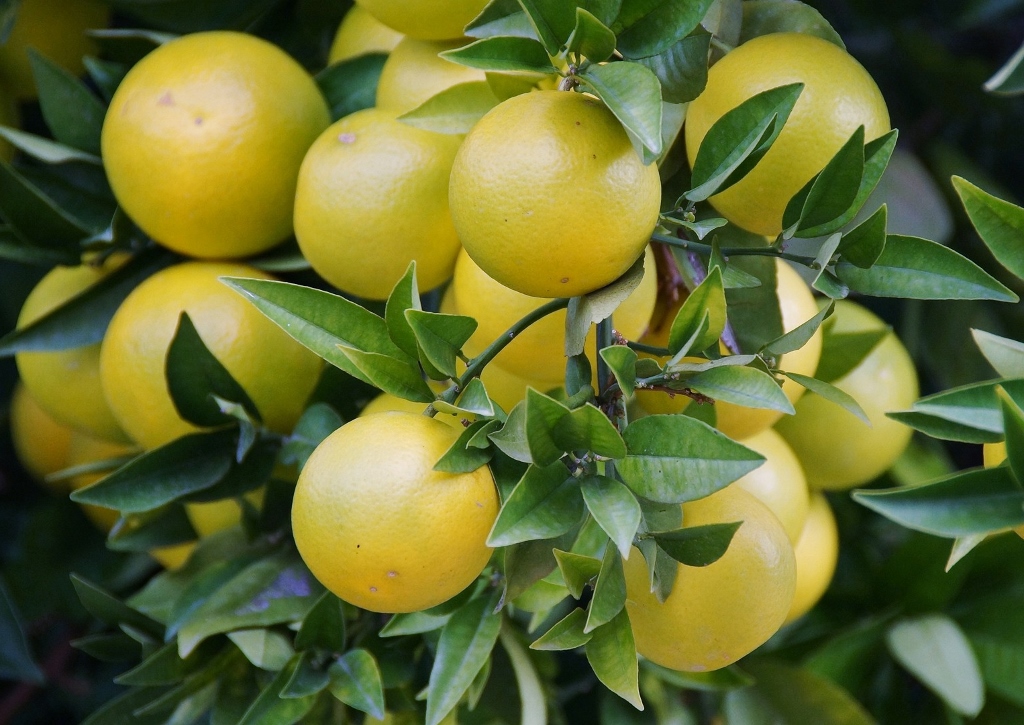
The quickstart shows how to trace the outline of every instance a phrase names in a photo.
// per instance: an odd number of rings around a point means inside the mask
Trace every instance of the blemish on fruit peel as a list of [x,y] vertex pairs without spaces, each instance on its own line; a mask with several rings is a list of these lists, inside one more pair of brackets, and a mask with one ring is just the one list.
[[371,593],[375,593],[378,591],[376,586],[370,586],[369,589]]
[[164,106],[174,106],[175,102],[172,95],[170,91],[166,91],[157,101],[157,105]]
[[354,143],[356,139],[356,135],[353,133],[347,132],[339,135],[338,138],[339,142],[346,144],[350,144]]
[[395,571],[389,571],[388,570],[387,575],[389,578],[393,578],[397,576],[397,572]]

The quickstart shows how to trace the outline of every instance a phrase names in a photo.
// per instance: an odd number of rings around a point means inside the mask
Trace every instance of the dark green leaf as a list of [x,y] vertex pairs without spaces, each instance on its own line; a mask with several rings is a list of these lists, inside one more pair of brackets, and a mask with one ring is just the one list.
[[699,27],[694,33],[681,39],[656,55],[635,59],[653,72],[661,84],[663,100],[669,103],[686,103],[695,99],[704,89],[707,82],[708,56],[712,35]]
[[944,615],[934,614],[898,622],[887,633],[888,648],[895,659],[951,707],[967,717],[976,717],[984,704],[984,685],[976,658],[966,637],[954,621]]
[[984,85],[985,90],[991,93],[1005,95],[1017,95],[1024,92],[1024,44]]
[[561,651],[575,649],[584,645],[591,639],[592,635],[583,630],[587,619],[587,610],[577,608],[573,610],[530,645],[530,649],[545,651]]
[[502,598],[502,604],[513,600],[540,580],[552,573],[557,565],[553,551],[558,548],[565,549],[571,547],[577,529],[574,527],[566,533],[550,539],[527,541],[504,549],[505,591]]
[[1002,434],[983,430],[956,422],[928,413],[910,410],[906,411],[888,412],[886,416],[904,424],[931,437],[945,440],[979,444],[997,442],[1002,440]]
[[456,474],[474,471],[485,465],[492,458],[492,452],[489,446],[481,448],[470,444],[482,432],[484,436],[499,426],[498,422],[493,420],[477,421],[461,432],[458,438],[435,465],[433,470]]
[[712,5],[714,0],[623,0],[618,17],[612,27],[618,38],[618,48],[626,58],[642,58],[652,56],[662,52],[695,30]]
[[575,22],[573,5],[567,0],[519,0],[519,4],[523,9],[548,55],[555,56],[565,44],[573,30]]
[[768,90],[754,96],[722,116],[709,130],[702,141],[696,158],[693,163],[692,188],[684,195],[689,201],[702,201],[738,182],[762,159],[779,135],[803,89],[803,84],[796,83]]
[[1007,468],[999,467],[992,469],[973,470],[957,474],[923,486],[879,491],[858,491],[853,494],[854,499],[865,506],[908,528],[950,538],[994,531],[1021,525],[1024,521],[1024,489],[1020,488]]
[[90,56],[85,56],[82,60],[88,74],[104,99],[108,104],[114,93],[128,71],[129,67],[123,63],[105,60]]
[[996,387],[1001,385],[1004,389],[1019,406],[1024,400],[1024,379],[1005,379],[967,385],[924,397],[913,404],[912,411],[925,414],[990,433],[1000,435],[1004,432],[1003,425],[1003,415]]
[[1018,302],[1018,296],[995,279],[973,262],[952,250],[932,241],[908,236],[888,235],[884,250],[870,269],[861,269],[842,259],[836,267],[836,275],[853,290],[869,295],[880,297],[901,297],[909,299],[932,299],[991,300],[1007,302]]
[[555,400],[528,387],[525,403],[525,431],[530,457],[538,466],[546,466],[559,460],[565,452],[555,441],[553,433],[560,421],[569,415],[569,409]]
[[578,0],[576,4],[591,13],[603,23],[610,27],[619,14],[623,0]]
[[655,540],[661,548],[677,561],[687,566],[696,567],[703,567],[714,563],[725,554],[732,539],[743,522],[734,522],[690,527],[654,535]]
[[344,421],[336,411],[325,403],[315,403],[306,409],[296,425],[291,435],[284,443],[281,452],[282,463],[286,465],[297,465],[301,471],[309,457],[320,443],[332,433],[343,425]]
[[452,615],[470,600],[473,596],[473,588],[467,588],[461,593],[441,604],[426,610],[418,612],[395,614],[379,632],[380,637],[396,637],[433,631],[441,628],[448,622]]
[[80,241],[95,231],[63,208],[41,188],[5,162],[0,159],[0,213],[20,239],[26,240],[55,254],[60,253],[78,252]]
[[295,648],[300,650],[314,647],[332,652],[340,652],[344,650],[346,632],[343,603],[331,592],[325,591],[305,616],[295,638]]
[[494,603],[489,597],[480,597],[471,601],[453,615],[442,631],[430,675],[427,693],[426,725],[438,725],[457,705],[489,658],[500,632],[502,617],[493,612]]
[[739,43],[764,35],[781,32],[798,32],[816,36],[845,49],[845,45],[839,35],[818,11],[806,4],[795,0],[746,0],[743,4],[742,32]]
[[785,376],[793,380],[808,390],[842,407],[862,420],[866,424],[870,426],[871,424],[861,405],[851,396],[844,391],[830,384],[814,378],[794,373],[782,372]]
[[43,683],[44,675],[34,661],[24,634],[20,616],[14,603],[2,578],[0,578],[0,679],[27,682],[38,684]]
[[297,698],[286,698],[282,697],[299,663],[301,656],[297,655],[276,675],[244,713],[237,725],[262,725],[270,723],[277,725],[290,725],[299,721],[311,710],[316,701],[316,695]]
[[546,467],[531,466],[503,505],[488,538],[488,545],[494,547],[505,546],[525,541],[549,538],[560,535],[571,529],[583,515],[584,505],[578,481],[570,475],[562,463],[556,462]]
[[98,157],[40,136],[4,126],[0,126],[0,135],[13,146],[19,150],[47,164],[60,164],[72,162],[79,162],[97,165],[101,165],[102,161]]
[[488,417],[493,417],[496,413],[494,405],[487,394],[486,388],[480,378],[473,378],[466,386],[465,390],[461,392],[455,404],[450,404],[441,400],[435,401],[434,405],[437,410],[454,415],[462,416],[473,415]]
[[626,447],[618,431],[608,418],[596,407],[590,403],[586,404],[573,410],[567,415],[560,417],[551,431],[551,436],[557,447],[564,451],[591,451],[602,457],[617,459],[626,456]]
[[491,0],[484,9],[465,29],[465,35],[474,38],[482,38],[498,36],[513,37],[536,38],[536,33],[527,15],[516,0]]
[[515,460],[524,463],[529,463],[533,461],[528,445],[526,429],[527,414],[525,402],[521,402],[513,408],[501,429],[489,435],[491,442],[506,455]]
[[713,692],[727,691],[754,684],[754,680],[736,666],[727,667],[708,672],[687,672],[670,670],[654,664],[648,661],[644,663],[644,669],[649,670],[657,674],[658,678],[669,684],[685,689]]
[[1005,389],[1000,386],[995,389],[1000,402],[1004,425],[1005,445],[1009,464],[1014,476],[1018,482],[1024,481],[1024,411],[1018,403],[1006,393]]
[[317,74],[315,79],[328,104],[333,121],[360,110],[373,107],[375,103],[377,85],[387,54],[371,53],[360,55],[329,67]]
[[603,65],[592,65],[578,76],[582,84],[601,99],[629,132],[633,134],[646,149],[655,156],[661,155],[663,149],[662,126],[662,102],[660,82],[653,72],[643,65],[633,62],[617,62]]
[[373,655],[365,649],[355,649],[348,652],[332,664],[328,671],[330,678],[330,691],[336,698],[355,709],[362,711],[379,720],[384,718],[384,695],[380,671]]
[[638,682],[639,672],[633,634],[627,613],[624,608],[608,623],[594,630],[591,634],[591,638],[585,645],[587,658],[599,680],[613,692],[629,702],[639,710],[643,710],[643,703],[640,698]]
[[705,497],[729,484],[761,465],[765,459],[760,455],[733,441],[704,423],[684,416],[672,415],[655,415],[633,421],[622,434],[630,454],[618,464],[618,470],[626,484],[637,494],[653,501],[664,503],[681,503]]
[[357,377],[365,380],[385,392],[398,397],[416,402],[431,402],[434,398],[433,393],[423,379],[419,370],[415,365],[404,360],[381,353],[367,352],[356,348],[339,345],[337,349],[338,357],[345,358],[348,364],[341,369],[353,368],[358,371]]
[[1010,378],[1019,378],[1024,377],[1024,344],[986,332],[979,330],[972,330],[972,335],[980,351],[1000,376]]
[[795,411],[790,401],[774,378],[766,373],[753,367],[731,366],[722,366],[710,369],[686,380],[686,386],[716,400],[751,408],[773,410],[792,415]]
[[464,316],[430,312],[413,309],[407,309],[405,316],[415,336],[421,354],[431,366],[453,378],[458,376],[457,366],[458,354],[477,328],[478,324],[473,318]]
[[563,578],[570,593],[575,599],[580,599],[584,589],[599,573],[601,566],[601,561],[592,557],[565,551],[555,550],[554,555]]
[[[541,73],[548,74],[556,72],[543,45],[530,38],[520,37],[488,37],[459,48],[442,52],[440,57],[465,66],[486,71]],[[488,87],[494,106],[497,100]],[[474,106],[483,106],[482,102],[477,102]]]
[[[742,352],[754,352],[785,333],[782,318],[778,292],[778,266],[775,260],[765,257],[734,257],[729,260],[729,266],[749,274],[762,283],[757,286],[727,289],[728,317]],[[752,244],[763,245],[763,241],[751,241]]]
[[954,175],[952,182],[974,227],[993,255],[1004,267],[1020,279],[1024,279],[1024,209],[1012,203],[999,199],[960,177]]
[[182,506],[171,505],[153,512],[131,517],[131,525],[124,525],[124,518],[111,530],[107,543],[108,548],[117,551],[127,551],[146,552],[153,549],[176,545],[195,540],[197,536]]
[[[697,351],[703,350],[717,342],[721,336],[727,320],[727,309],[721,269],[716,267],[708,275],[688,297],[679,310],[671,326],[669,337],[669,350],[677,359],[680,352]],[[708,326],[706,331],[701,331],[705,314],[708,318]],[[684,347],[690,341],[688,348]]]
[[887,208],[884,203],[874,214],[852,230],[844,234],[837,250],[848,261],[858,267],[868,269],[875,263],[884,250],[887,237]]
[[392,290],[386,303],[384,317],[390,337],[396,346],[405,352],[410,357],[415,359],[418,355],[418,349],[415,335],[409,322],[405,316],[406,311],[411,309],[422,310],[416,278],[416,261],[412,260],[402,278]]
[[599,475],[585,477],[579,483],[588,509],[595,520],[613,541],[619,553],[623,558],[628,557],[633,540],[641,523],[642,515],[641,508],[634,495],[629,489],[617,480]]
[[864,174],[865,159],[864,140],[864,127],[860,126],[825,166],[788,204],[784,215],[783,226],[800,236],[809,238],[831,233],[826,226],[843,217],[853,204],[858,194]]
[[291,677],[281,692],[280,697],[286,699],[306,697],[318,694],[327,688],[330,682],[330,677],[326,672],[314,666],[312,652],[302,652]]
[[601,62],[607,60],[615,50],[616,44],[616,38],[614,34],[604,23],[584,8],[577,7],[575,28],[570,36],[567,44],[569,52],[579,54],[593,62]]
[[81,725],[121,725],[127,723],[131,725],[158,725],[166,722],[166,716],[159,714],[147,717],[137,717],[134,712],[151,703],[165,692],[165,688],[133,688],[122,694],[110,700],[84,720]]
[[44,119],[57,141],[97,156],[100,154],[100,136],[106,108],[79,80],[66,70],[30,47],[28,53],[39,94],[39,100]]
[[831,383],[840,380],[857,367],[875,348],[883,340],[891,334],[891,329],[887,327],[855,333],[833,333],[830,325],[826,325],[823,331],[823,339],[822,354],[815,375],[817,379]]
[[163,639],[164,629],[163,625],[124,603],[105,590],[81,577],[73,574],[71,580],[82,606],[93,616],[107,624],[115,626],[126,625],[159,641]]
[[235,457],[236,433],[230,430],[205,433],[194,433],[176,439],[165,445],[147,452],[93,485],[73,492],[71,496],[73,501],[112,508],[125,513],[138,513],[151,510],[196,492],[211,488],[227,474]]
[[71,645],[75,648],[100,661],[116,663],[127,662],[135,662],[140,659],[142,650],[139,642],[121,632],[116,633],[89,635],[72,641]]
[[624,610],[626,598],[626,587],[621,556],[614,546],[607,546],[594,588],[594,594],[589,606],[584,632],[590,634],[599,627],[609,622]]

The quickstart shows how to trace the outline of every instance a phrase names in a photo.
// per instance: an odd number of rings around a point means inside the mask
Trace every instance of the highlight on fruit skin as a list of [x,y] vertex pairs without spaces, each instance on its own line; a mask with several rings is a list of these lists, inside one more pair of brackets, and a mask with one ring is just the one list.
[[787,623],[800,618],[814,607],[828,589],[834,575],[838,561],[839,543],[837,523],[828,501],[822,493],[817,492],[812,495],[807,519],[794,548],[796,563],[796,588],[794,598],[786,618]]

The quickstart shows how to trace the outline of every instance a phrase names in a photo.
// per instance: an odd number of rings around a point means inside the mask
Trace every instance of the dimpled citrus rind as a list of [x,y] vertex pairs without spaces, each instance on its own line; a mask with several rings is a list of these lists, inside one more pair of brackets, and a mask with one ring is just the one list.
[[498,512],[497,492],[489,469],[485,466],[470,473],[452,474],[433,471],[433,467],[459,435],[445,424],[416,413],[386,412],[358,418],[332,434],[315,450],[300,475],[292,508],[292,525],[298,550],[316,578],[342,600],[371,611],[394,613],[418,611],[440,604],[463,590],[481,573],[492,551],[485,543]]
[[464,28],[487,6],[487,0],[359,0],[359,4],[385,25],[414,38],[436,40],[460,38],[464,35]]
[[257,254],[284,240],[292,231],[293,202],[299,168],[308,147],[331,122],[327,105],[311,76],[280,48],[253,36],[237,32],[221,31],[190,34],[168,42],[150,53],[131,69],[115,93],[104,121],[102,139],[103,164],[119,204],[142,229],[160,243],[182,254],[206,259],[243,257]]
[[757,37],[739,46],[710,68],[706,89],[688,106],[685,130],[686,153],[693,164],[700,145],[711,126],[725,114],[760,92],[792,83],[804,83],[804,88],[778,139],[753,170],[733,186],[710,198],[711,204],[730,221],[752,232],[775,237],[781,230],[783,213],[791,197],[822,169],[859,126],[864,125],[867,142],[890,131],[890,121],[884,98],[868,72],[846,51],[821,38],[801,33],[777,33]]
[[626,271],[642,253],[658,220],[661,186],[656,165],[643,166],[618,120],[601,102],[578,93],[538,91],[509,98],[486,114],[466,137],[452,170],[450,193],[452,218],[464,248],[485,273],[508,288],[536,297],[567,297],[589,293],[614,281]]
[[627,592],[627,608],[638,652],[656,664],[681,671],[711,671],[730,665],[765,642],[781,627],[794,596],[796,576],[793,548],[777,518],[752,495],[735,486],[730,486],[706,498],[683,505],[683,519],[687,527],[742,521],[726,553],[717,561],[705,567],[677,566],[677,575],[672,593],[662,604],[651,591],[647,566],[639,550],[633,549],[624,564]]
[[826,499],[821,493],[814,493],[811,499],[808,517],[794,550],[796,559],[796,591],[786,622],[794,621],[811,610],[824,594],[832,580],[837,565],[839,549],[838,530],[834,516]]
[[[775,428],[788,442],[800,461],[811,489],[844,490],[869,482],[890,468],[909,443],[912,433],[911,428],[886,416],[887,412],[908,409],[917,399],[919,392],[917,373],[909,353],[895,334],[890,333],[850,372],[832,383],[859,403],[870,421],[871,427],[843,408],[815,395],[807,395],[795,404],[796,414],[780,420]],[[837,303],[831,321],[835,333],[855,333],[884,328],[885,323],[868,310],[853,302],[842,300]]]
[[368,109],[347,116],[328,128],[314,143],[302,165],[295,201],[295,230],[299,247],[316,272],[342,291],[366,299],[385,300],[412,260],[417,261],[417,280],[420,291],[430,290],[450,278],[460,246],[448,208],[448,180],[461,137],[421,130],[396,120],[394,112]]
[[427,41],[405,38],[394,47],[382,69],[376,92],[376,108],[390,110],[400,115],[416,108],[435,95],[457,84],[487,80],[484,72],[439,57],[438,53],[456,48],[465,43],[461,41]]
[[[519,320],[549,300],[524,295],[501,284],[490,277],[464,251],[459,254],[452,283],[456,307],[461,313],[475,318],[479,325],[466,346],[470,355],[478,354]],[[559,381],[564,377],[566,362],[564,339],[566,311],[559,310],[534,323],[502,350],[496,359],[505,370],[526,379]],[[645,253],[645,273],[638,287],[615,310],[612,317],[614,329],[627,339],[636,340],[646,330],[657,299],[657,272],[653,253],[649,246]],[[596,327],[592,326],[584,348],[591,356],[596,348]]]
[[265,272],[238,263],[188,262],[160,270],[137,287],[118,308],[106,332],[100,353],[100,372],[104,391],[116,418],[130,437],[149,450],[198,429],[179,416],[168,391],[165,372],[165,356],[177,329],[182,311],[187,312],[206,346],[240,384],[254,402],[266,426],[279,433],[290,433],[319,377],[323,362],[261,313],[243,297],[220,281],[221,276],[263,279],[272,279]]

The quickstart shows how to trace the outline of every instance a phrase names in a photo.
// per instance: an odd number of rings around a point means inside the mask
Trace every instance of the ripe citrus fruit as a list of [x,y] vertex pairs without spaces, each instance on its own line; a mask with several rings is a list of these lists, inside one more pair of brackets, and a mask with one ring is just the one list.
[[152,550],[148,553],[167,570],[172,571],[181,568],[188,560],[196,546],[195,542],[188,542],[181,544]]
[[178,326],[181,312],[187,312],[204,343],[249,395],[269,429],[283,433],[291,431],[318,379],[322,361],[284,332],[237,293],[219,281],[219,277],[228,276],[269,279],[269,275],[243,264],[190,262],[163,269],[142,283],[128,296],[114,316],[103,341],[100,362],[102,385],[114,413],[130,436],[148,450],[197,429],[180,417],[174,406],[165,379],[165,358]]
[[414,38],[438,40],[463,37],[463,30],[485,7],[487,0],[360,0],[359,4],[384,24]]
[[[109,442],[82,434],[75,434],[71,442],[67,464],[67,469],[100,462],[128,457],[138,452],[131,445]],[[80,504],[83,511],[96,527],[104,533],[108,533],[119,518],[119,513],[112,509],[90,504]],[[76,475],[68,480],[68,484],[73,491],[93,485],[119,466],[114,465],[109,469]]]
[[[985,468],[996,467],[1006,460],[1006,445],[1004,441],[999,443],[992,443],[984,444],[983,449],[983,457]],[[1014,528],[1014,531],[1022,538],[1024,538],[1024,525]]]
[[160,243],[180,253],[201,258],[233,258],[257,254],[284,240],[292,231],[293,200],[299,167],[309,146],[331,121],[326,103],[311,76],[280,48],[253,36],[234,32],[203,32],[178,38],[158,47],[132,68],[115,93],[104,121],[102,141],[103,164],[119,204],[142,229]]
[[709,198],[713,206],[730,221],[757,234],[776,236],[782,229],[782,216],[790,198],[827,164],[860,125],[865,126],[865,140],[870,141],[891,130],[886,103],[872,78],[852,56],[834,44],[814,36],[798,33],[777,33],[757,37],[739,46],[710,68],[706,89],[688,106],[685,128],[686,149],[691,164],[695,162],[700,144],[713,124],[728,112],[760,92],[794,83],[804,83],[804,88],[786,124],[773,146],[748,175],[726,190]]
[[419,290],[430,290],[450,278],[459,246],[448,206],[448,179],[461,138],[422,130],[395,120],[394,112],[369,109],[349,115],[328,128],[314,143],[302,165],[295,202],[295,230],[300,248],[314,269],[329,282],[345,292],[368,299],[385,300],[412,261],[416,259]]
[[[783,331],[789,332],[815,315],[818,311],[811,289],[787,262],[776,259],[776,289],[779,302]],[[784,415],[780,412],[762,409],[753,409],[717,400],[715,407],[718,430],[737,440],[749,438],[770,427]],[[781,356],[777,362],[778,369],[810,376],[814,374],[821,354],[822,336],[820,330],[801,348]],[[671,396],[661,391],[638,391],[638,399],[645,410],[655,414],[681,412],[691,402],[688,397],[681,395]],[[652,329],[640,341],[655,346],[667,345],[672,322],[678,309],[677,305],[657,328]],[[782,390],[793,404],[802,397],[805,389],[786,377],[782,384]]]
[[413,38],[405,38],[395,46],[384,66],[378,83],[376,95],[376,107],[391,110],[400,115],[412,110],[443,90],[461,83],[486,80],[485,72],[461,65],[437,56],[441,52],[452,49],[464,44],[461,40],[440,42],[417,40]]
[[755,496],[776,515],[786,532],[791,542],[795,545],[805,526],[810,504],[810,496],[803,471],[796,456],[782,437],[771,428],[741,441],[743,445],[766,457],[764,464],[737,480],[735,484]]
[[[475,318],[480,325],[467,345],[468,353],[476,355],[502,335],[514,324],[550,300],[528,296],[503,285],[487,275],[464,250],[459,254],[452,284],[455,305],[460,313]],[[560,310],[534,323],[508,345],[496,359],[503,369],[525,378],[556,381],[564,378],[566,361],[564,346],[566,311]],[[657,299],[657,275],[653,253],[648,246],[645,256],[645,271],[640,284],[633,292],[613,313],[613,327],[628,339],[637,339],[646,329]],[[596,331],[592,325],[585,350],[592,362],[596,353]]]
[[[409,401],[387,393],[382,393],[370,401],[362,410],[359,417],[365,417],[384,412],[397,411],[419,414],[423,414],[426,407],[425,403]],[[444,412],[438,412],[434,419],[445,423],[461,433],[464,429],[461,418]]]
[[[869,482],[890,467],[908,445],[912,432],[910,428],[885,416],[885,412],[908,409],[918,397],[918,379],[913,363],[906,349],[895,334],[889,333],[857,367],[832,384],[854,398],[862,407],[871,423],[870,427],[843,408],[816,395],[805,396],[796,405],[796,415],[781,419],[776,427],[794,450],[804,469],[811,489],[842,490]],[[843,300],[837,303],[831,330],[832,334],[856,333],[884,328],[884,322],[869,311],[853,302]]]
[[19,99],[28,100],[38,96],[28,52],[30,47],[77,77],[84,73],[83,56],[98,56],[97,44],[85,33],[90,29],[107,28],[110,10],[106,4],[93,0],[23,0],[17,5],[14,24],[6,41],[0,48],[0,83]]
[[643,252],[658,219],[661,189],[656,165],[643,166],[618,119],[600,101],[576,92],[538,91],[512,97],[488,112],[466,137],[452,170],[450,191],[451,211],[458,235],[470,256],[492,279],[523,294],[540,297],[567,297],[587,293],[609,284],[623,274]]
[[67,460],[74,431],[51,417],[32,397],[22,383],[14,388],[10,406],[10,424],[12,441],[17,458],[25,469],[35,480],[45,483],[55,491],[62,491],[67,487],[63,482],[50,484],[45,481],[47,476],[68,467]]
[[710,496],[683,506],[683,519],[687,527],[743,521],[727,551],[720,559],[706,567],[677,566],[677,575],[672,593],[662,604],[650,590],[648,569],[639,550],[634,549],[624,565],[627,591],[627,608],[638,652],[651,661],[674,670],[691,671],[715,670],[733,663],[762,644],[780,628],[792,601],[795,587],[795,562],[792,545],[777,518],[751,494],[736,486],[730,486]]
[[[237,525],[242,521],[242,507],[238,500],[232,498],[204,503],[190,503],[185,505],[186,513],[193,528],[199,536],[203,538]],[[265,492],[262,487],[245,494],[245,499],[257,509],[262,507]]]
[[[75,429],[103,438],[124,442],[128,440],[118,424],[105,398],[101,385],[99,367],[100,345],[95,344],[56,351],[20,352],[16,355],[18,369],[25,386],[39,405],[54,419]],[[43,277],[26,299],[19,315],[18,329],[26,327],[101,280],[126,259],[118,255],[101,266],[56,267]]]
[[346,14],[338,28],[329,52],[328,66],[362,55],[372,53],[389,53],[403,37],[401,33],[388,27],[376,19],[360,5],[354,5]]
[[296,546],[312,573],[332,592],[350,604],[375,612],[412,612],[438,605],[463,590],[481,573],[492,552],[485,542],[500,507],[493,479],[486,465],[470,473],[452,474],[433,471],[433,467],[459,435],[452,427],[422,415],[403,412],[387,412],[356,419],[332,434],[315,450],[300,474],[291,513]]
[[821,493],[815,493],[811,498],[809,514],[795,547],[796,569],[796,592],[785,622],[794,621],[812,609],[828,588],[836,569],[839,548],[838,531],[835,519],[827,500]]

